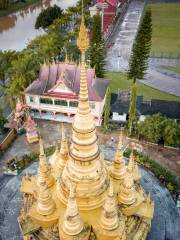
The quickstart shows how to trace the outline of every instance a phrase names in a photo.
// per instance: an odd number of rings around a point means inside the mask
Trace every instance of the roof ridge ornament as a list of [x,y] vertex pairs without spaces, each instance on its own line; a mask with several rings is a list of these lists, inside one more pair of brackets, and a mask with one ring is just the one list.
[[84,6],[83,4],[83,0],[82,1],[82,11],[81,22],[79,34],[77,41],[77,45],[81,52],[83,54],[85,51],[89,46],[89,40],[87,30],[85,26],[84,12],[83,10]]

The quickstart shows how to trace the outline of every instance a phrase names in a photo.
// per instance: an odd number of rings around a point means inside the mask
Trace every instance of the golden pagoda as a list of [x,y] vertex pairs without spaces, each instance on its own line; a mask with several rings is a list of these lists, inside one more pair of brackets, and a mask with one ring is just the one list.
[[24,202],[20,215],[18,219],[23,236],[25,240],[32,239],[49,240],[53,239],[68,240],[74,239],[83,240],[90,240],[94,239],[101,240],[122,240],[129,239],[144,240],[149,232],[154,209],[154,204],[136,179],[134,179],[133,171],[134,165],[131,161],[126,167],[123,157],[122,132],[121,134],[116,154],[112,165],[103,159],[98,146],[95,121],[90,109],[89,104],[86,75],[85,52],[89,45],[88,35],[84,21],[84,16],[82,15],[80,30],[77,45],[81,52],[81,65],[80,88],[79,102],[77,111],[72,128],[72,134],[70,148],[65,137],[64,128],[62,129],[61,148],[57,148],[54,157],[51,168],[46,159],[42,139],[40,139],[40,161],[37,176],[28,176],[23,177],[20,190],[23,194]]

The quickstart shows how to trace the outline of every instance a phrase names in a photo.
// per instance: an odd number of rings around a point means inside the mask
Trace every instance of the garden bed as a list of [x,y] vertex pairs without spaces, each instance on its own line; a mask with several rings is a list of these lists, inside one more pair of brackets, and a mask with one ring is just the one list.
[[[143,156],[142,154],[135,150],[134,153],[134,154],[136,157],[136,161],[143,167],[149,170],[158,178],[160,182],[166,186],[170,193],[171,193],[174,200],[177,201],[178,196],[180,193],[180,181],[179,183],[176,179],[176,175],[172,173],[172,172],[155,161],[150,159],[146,156]],[[131,152],[132,151],[128,149],[124,152],[124,156],[129,158]]]
[[[33,163],[38,160],[39,153],[32,152],[31,154],[26,154],[19,158],[13,158],[9,160],[3,170],[4,170],[4,174],[9,175],[18,175],[25,169]],[[53,146],[46,148],[45,151],[47,157],[51,155],[52,155],[55,150],[55,147]]]

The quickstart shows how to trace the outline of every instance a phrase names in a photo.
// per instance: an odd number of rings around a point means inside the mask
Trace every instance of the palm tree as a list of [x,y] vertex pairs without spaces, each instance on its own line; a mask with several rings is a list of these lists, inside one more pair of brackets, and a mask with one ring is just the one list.
[[4,96],[3,103],[4,105],[9,104],[13,107],[15,106],[15,99],[20,96],[22,95],[22,93],[25,89],[36,77],[38,73],[39,67],[39,61],[36,55],[25,51],[20,54],[16,60],[12,61],[11,67],[9,70],[9,81],[8,81],[6,86],[5,87],[1,87],[2,92],[3,90]]
[[7,50],[9,51],[0,52],[0,78],[1,84],[4,88],[5,87],[7,79],[8,79],[8,69],[10,69],[12,61],[16,59],[18,55],[16,51]]

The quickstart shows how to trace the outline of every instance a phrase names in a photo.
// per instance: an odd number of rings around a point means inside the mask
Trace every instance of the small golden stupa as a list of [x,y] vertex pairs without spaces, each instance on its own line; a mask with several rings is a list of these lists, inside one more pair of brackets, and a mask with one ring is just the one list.
[[112,165],[105,161],[98,147],[95,121],[90,109],[89,104],[86,77],[85,52],[89,45],[88,35],[84,22],[84,17],[82,17],[79,35],[77,44],[81,52],[81,72],[80,85],[79,104],[72,128],[72,135],[70,148],[68,145],[63,126],[62,127],[62,134],[61,147],[57,146],[55,153],[52,156],[49,163],[46,158],[42,139],[40,137],[40,149],[39,164],[37,176],[24,176],[22,182],[20,190],[23,194],[23,206],[18,220],[24,239],[59,240],[125,240],[129,239],[136,240],[145,240],[150,228],[154,210],[154,204],[151,200],[150,195],[147,196],[139,182],[141,175],[132,152],[129,163],[126,167],[123,157],[123,137],[121,133],[116,153]]

